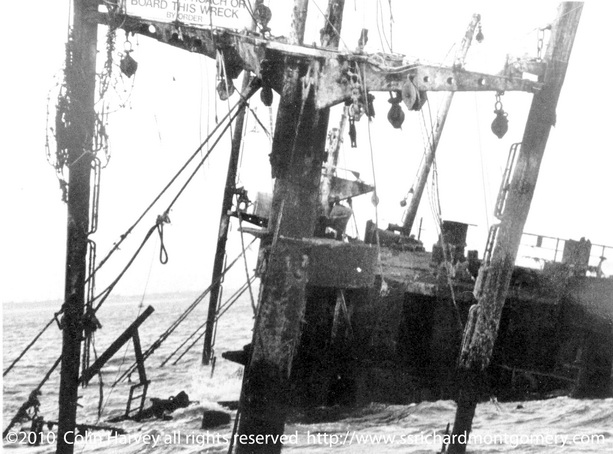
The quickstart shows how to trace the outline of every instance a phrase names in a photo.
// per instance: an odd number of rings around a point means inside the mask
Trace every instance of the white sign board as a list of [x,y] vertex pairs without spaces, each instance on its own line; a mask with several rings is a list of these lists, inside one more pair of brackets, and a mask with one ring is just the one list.
[[177,20],[185,24],[203,28],[218,27],[239,30],[251,27],[252,18],[249,12],[249,0],[123,0],[124,12],[129,16],[134,16],[158,22],[171,23]]

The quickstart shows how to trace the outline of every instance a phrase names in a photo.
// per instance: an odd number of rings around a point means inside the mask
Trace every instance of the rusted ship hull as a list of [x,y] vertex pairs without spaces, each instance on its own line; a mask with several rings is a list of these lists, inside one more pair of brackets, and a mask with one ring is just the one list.
[[[296,406],[359,405],[375,402],[402,404],[426,400],[455,399],[458,387],[456,364],[469,309],[475,302],[473,294],[474,277],[469,271],[451,276],[433,253],[419,250],[406,251],[381,246],[381,271],[372,287],[346,289],[340,297],[336,288],[307,285],[307,304],[300,345],[292,366],[292,401]],[[516,267],[501,318],[499,334],[488,373],[489,383],[482,398],[496,397],[500,400],[539,398],[558,395],[573,395],[579,397],[604,397],[613,395],[613,279],[577,276],[574,266],[567,263],[551,263],[542,270]],[[480,263],[471,263],[468,268],[479,267]]]

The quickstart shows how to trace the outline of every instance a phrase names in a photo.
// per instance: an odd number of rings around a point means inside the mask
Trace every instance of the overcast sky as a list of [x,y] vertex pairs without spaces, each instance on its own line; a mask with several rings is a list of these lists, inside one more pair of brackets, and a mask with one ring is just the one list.
[[[1,301],[31,301],[63,298],[66,214],[55,172],[45,159],[45,137],[48,96],[51,92],[51,119],[63,62],[69,3],[33,0],[26,9],[16,1],[7,5],[11,19],[2,45],[5,62],[2,73],[4,92],[1,173],[3,208],[1,278]],[[228,105],[215,97],[216,69],[213,61],[136,36],[131,40],[139,67],[133,83],[118,84],[115,99],[128,99],[126,107],[111,116],[109,127],[112,157],[102,176],[99,229],[93,238],[97,243],[100,260],[213,127]],[[606,80],[613,66],[609,57],[611,7],[605,2],[586,2],[557,113],[557,124],[551,134],[526,231],[564,238],[589,238],[593,243],[613,245],[613,216],[608,208],[613,186],[611,179],[610,110],[612,95]],[[521,141],[531,95],[507,93],[502,100],[510,122],[509,133],[500,141],[489,131],[494,109],[494,93],[457,93],[438,152],[441,206],[444,218],[473,224],[468,245],[482,250],[509,145]],[[429,61],[448,63],[474,12],[482,14],[484,44],[474,44],[466,61],[469,69],[495,72],[503,67],[506,53],[536,55],[536,29],[555,19],[556,2],[393,2],[393,51]],[[157,239],[151,241],[117,291],[124,294],[204,289],[209,281],[229,141],[228,137],[171,213],[172,224],[165,229],[165,243],[171,259],[164,267],[157,260]],[[419,113],[410,112],[401,131],[393,129],[386,119],[388,94],[376,93],[376,117],[370,128],[380,197],[379,216],[382,224],[399,221],[403,213],[398,203],[411,187],[423,150]],[[389,2],[370,0],[366,8],[347,0],[341,47],[355,48],[361,27],[370,29],[367,51],[386,49],[390,31]],[[250,116],[241,181],[252,194],[272,188],[268,160],[270,141]],[[366,182],[373,182],[366,119],[358,124],[358,148],[351,150],[346,139],[341,160],[342,166],[359,171]],[[166,205],[162,204],[152,212],[98,279],[101,290],[128,258]],[[311,1],[306,42],[318,42],[325,0]],[[272,34],[286,35],[291,1],[278,6],[273,3]],[[426,197],[418,216],[424,219],[423,237],[428,247],[437,236]],[[367,195],[360,205],[359,231],[363,235],[363,222],[375,214]],[[251,104],[264,124],[269,125],[269,111],[257,99]],[[230,245],[230,256],[240,251],[236,235]],[[433,94],[430,99],[434,116],[440,98]],[[126,35],[118,32],[117,47],[121,52]],[[339,109],[331,114],[331,127],[339,123]]]

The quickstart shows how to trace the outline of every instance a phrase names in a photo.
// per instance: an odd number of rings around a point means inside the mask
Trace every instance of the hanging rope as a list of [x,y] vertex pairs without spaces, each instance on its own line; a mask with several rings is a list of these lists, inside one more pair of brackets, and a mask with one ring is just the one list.
[[159,257],[160,263],[164,264],[168,264],[168,254],[164,243],[163,236],[163,227],[165,223],[171,223],[167,213],[168,209],[163,215],[158,216],[156,223],[157,232],[158,232],[160,240],[160,250]]
[[[91,300],[92,306],[94,301],[99,300],[99,302],[93,310],[94,315],[108,297],[113,289],[130,267],[149,239],[154,231],[158,231],[163,241],[163,224],[169,222],[168,213],[209,156],[238,113],[233,113],[236,108],[245,105],[248,100],[259,89],[259,80],[255,79],[247,90],[246,94],[233,106],[224,118],[229,120],[214,143],[168,206],[162,215],[158,216],[156,224],[150,228],[137,250],[115,280],[100,293]],[[87,283],[94,278],[95,273],[101,268],[121,244],[155,204],[175,181],[222,125],[218,124],[205,140],[176,174],[127,231],[121,236],[119,241],[114,244],[111,250],[84,282]],[[10,366],[3,373],[4,377],[36,342],[44,332],[63,311],[63,305],[61,310],[56,314]],[[162,240],[160,248],[160,261],[165,264],[168,260],[168,255]]]
[[[237,262],[240,258],[239,254],[223,271],[217,280],[211,283],[194,301],[158,338],[143,354],[143,359],[145,360],[155,352],[161,345],[177,328],[187,317],[204,299],[208,294],[213,286],[217,284],[225,275]],[[114,383],[112,386],[115,386],[129,376],[137,367],[137,363],[135,361]],[[247,249],[256,241],[255,237],[247,247]]]
[[[119,248],[123,242],[151,209],[174,183],[188,166],[198,155],[202,150],[207,145],[214,135],[226,120],[230,118],[235,109],[239,108],[247,102],[259,87],[259,80],[254,79],[254,81],[245,94],[241,94],[241,98],[228,112],[224,117],[221,122],[217,123],[207,137],[193,153],[167,184],[147,207],[130,227],[126,231],[114,245],[104,258],[99,263],[95,270],[98,271]],[[212,150],[208,149],[207,155]]]
[[99,294],[94,298],[94,301],[99,300],[98,304],[94,307],[94,313],[98,311],[102,305],[106,300],[111,293],[114,288],[119,282],[124,275],[128,270],[152,235],[158,228],[157,221],[156,224],[150,228],[145,237],[141,243],[136,251],[113,282],[108,286]]

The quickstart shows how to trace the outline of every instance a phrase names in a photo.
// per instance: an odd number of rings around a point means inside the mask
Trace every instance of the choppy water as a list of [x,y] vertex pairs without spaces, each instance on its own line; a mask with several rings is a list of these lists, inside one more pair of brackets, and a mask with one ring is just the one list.
[[[203,409],[222,409],[216,402],[222,400],[237,400],[240,392],[242,368],[220,358],[212,377],[210,367],[200,366],[201,346],[200,342],[177,366],[159,367],[161,361],[205,320],[206,308],[204,302],[147,362],[147,374],[152,381],[148,396],[165,398],[184,390],[199,403],[175,412],[171,421],[150,421],[140,424],[129,421],[112,424],[126,429],[130,436],[113,438],[106,432],[91,433],[91,439],[78,443],[76,452],[162,453],[227,452],[232,425],[209,431],[200,430]],[[468,452],[542,453],[596,453],[613,452],[613,400],[577,400],[564,397],[542,401],[479,405],[474,423],[473,440]],[[286,451],[301,453],[345,452],[349,453],[382,452],[436,453],[440,451],[442,435],[448,422],[453,420],[456,405],[450,400],[406,406],[374,404],[361,409],[332,411],[313,417],[294,418],[286,427]],[[18,365],[3,380],[3,429],[60,353],[61,337],[56,327],[52,327]],[[60,303],[38,303],[17,305],[3,305],[3,369],[8,365],[58,309]],[[144,351],[193,300],[194,295],[182,295],[148,297],[144,304],[154,306],[155,311],[141,327],[140,336]],[[101,353],[138,315],[140,300],[120,298],[105,303],[98,316],[104,327],[96,335],[97,352]],[[216,352],[241,348],[251,337],[252,313],[248,300],[240,300],[220,321],[216,343]],[[131,346],[110,361],[103,372],[104,408],[100,423],[123,413],[130,385],[124,382],[111,390],[116,374],[132,363],[133,355]],[[98,379],[94,378],[89,387],[80,390],[82,406],[77,417],[80,423],[96,423],[99,397]],[[59,374],[55,372],[42,390],[41,413],[46,419],[57,420],[57,393]],[[55,452],[55,446],[46,442],[37,448],[18,443],[4,441],[6,452],[29,453]]]

